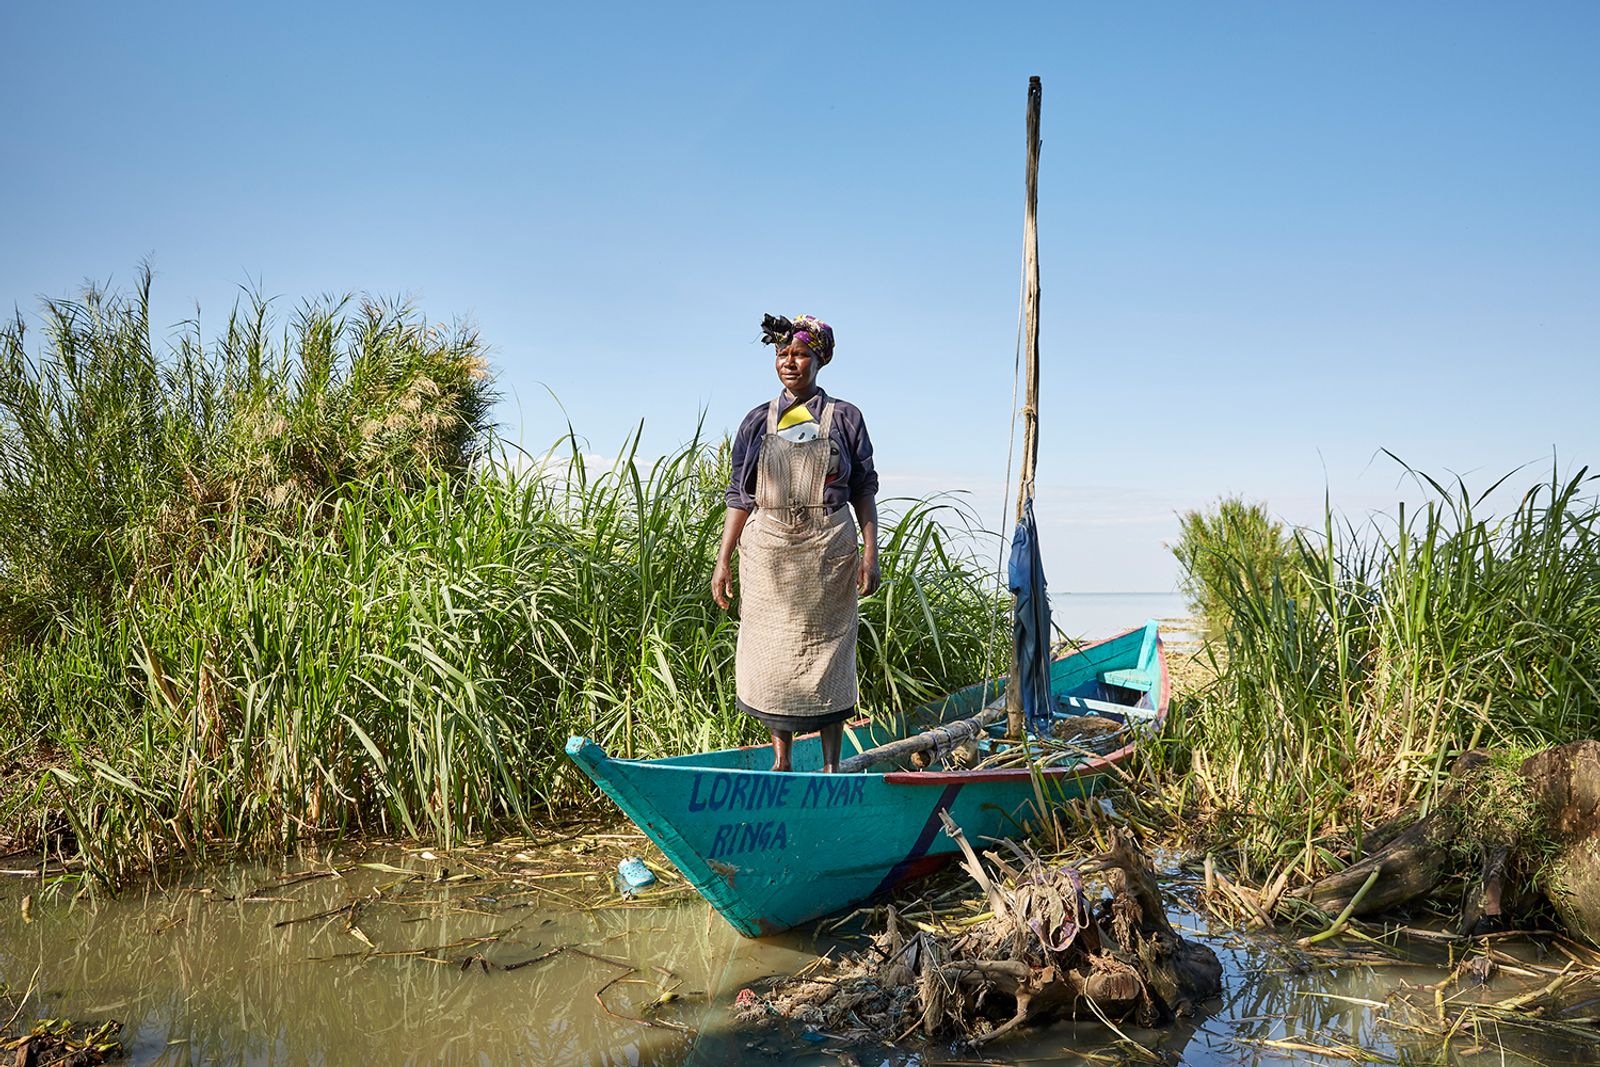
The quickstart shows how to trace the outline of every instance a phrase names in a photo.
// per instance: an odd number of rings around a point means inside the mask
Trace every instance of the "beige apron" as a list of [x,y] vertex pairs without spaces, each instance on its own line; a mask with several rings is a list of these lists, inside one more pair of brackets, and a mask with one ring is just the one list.
[[832,457],[830,431],[836,402],[826,400],[815,440],[791,443],[776,432],[783,406],[780,398],[771,403],[758,461],[754,510],[739,539],[740,620],[736,656],[736,685],[739,701],[752,711],[805,719],[834,720],[857,703],[856,661],[859,553],[856,528],[847,506],[829,515],[824,502],[824,488]]

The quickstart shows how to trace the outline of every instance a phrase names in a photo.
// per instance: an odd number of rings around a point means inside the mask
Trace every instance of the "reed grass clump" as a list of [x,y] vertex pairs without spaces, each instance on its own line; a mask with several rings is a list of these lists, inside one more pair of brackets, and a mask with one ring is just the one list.
[[1204,622],[1208,634],[1215,639],[1227,631],[1231,618],[1231,588],[1245,581],[1264,588],[1275,575],[1291,584],[1291,592],[1298,593],[1299,570],[1290,565],[1294,546],[1291,532],[1270,515],[1265,505],[1232,495],[1220,499],[1208,508],[1185,511],[1180,516],[1180,537],[1170,546],[1182,569],[1182,585],[1192,612]]
[[1207,579],[1209,592],[1227,605],[1229,624],[1212,650],[1215,680],[1187,706],[1161,754],[1168,774],[1162,787],[1173,806],[1223,815],[1256,855],[1313,868],[1331,860],[1324,846],[1334,838],[1359,841],[1364,828],[1413,805],[1426,812],[1457,753],[1479,746],[1525,752],[1596,734],[1600,724],[1600,557],[1594,479],[1586,469],[1530,484],[1502,514],[1484,513],[1489,492],[1508,493],[1511,475],[1482,492],[1417,475],[1430,501],[1359,526],[1327,513],[1322,531],[1296,530],[1288,558],[1263,576],[1218,546],[1209,558],[1228,563]]
[[[0,401],[8,443],[0,496],[17,531],[24,500],[40,498],[56,451],[99,434],[103,458],[76,460],[74,491],[89,496],[116,456],[145,457],[112,502],[90,500],[41,536],[59,552],[0,547],[0,581],[13,622],[0,647],[0,753],[22,760],[0,791],[0,832],[63,849],[111,883],[170,858],[241,846],[280,848],[321,834],[401,834],[450,844],[507,827],[524,828],[594,802],[594,793],[561,753],[568,734],[586,734],[626,757],[675,753],[763,739],[732,700],[735,619],[715,609],[708,586],[720,539],[729,450],[699,436],[655,463],[640,460],[635,434],[611,463],[593,463],[570,432],[544,457],[516,455],[485,432],[489,381],[472,335],[428,332],[414,318],[360,310],[345,325],[303,314],[268,360],[235,346],[236,321],[215,348],[182,341],[159,361],[149,354],[143,291],[115,316],[85,308],[37,357],[23,357],[21,328],[9,337],[13,374]],[[862,603],[861,683],[866,712],[900,711],[973,680],[1000,658],[1006,604],[984,565],[955,551],[967,513],[951,500],[886,504],[882,590]],[[139,382],[148,399],[112,412],[79,409],[119,377]],[[97,345],[89,370],[67,355]],[[248,335],[271,335],[264,316]]]
[[206,343],[197,320],[182,324],[164,351],[152,344],[149,316],[150,271],[143,269],[131,293],[91,288],[75,299],[46,300],[41,310],[43,345],[32,351],[25,317],[0,327],[0,639],[33,637],[67,620],[79,600],[107,601],[139,585],[193,567],[236,517],[263,531],[294,530],[306,514],[324,508],[347,486],[374,479],[411,487],[465,472],[486,440],[493,397],[483,345],[470,327],[432,327],[407,305],[345,297],[308,301],[282,327],[258,296],[233,309],[216,341]]

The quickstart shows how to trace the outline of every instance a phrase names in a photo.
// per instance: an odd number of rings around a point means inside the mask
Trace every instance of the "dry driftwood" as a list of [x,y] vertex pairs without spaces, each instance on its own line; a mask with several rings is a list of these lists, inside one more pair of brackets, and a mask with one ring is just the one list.
[[[963,866],[983,892],[992,916],[958,934],[907,933],[891,908],[886,929],[866,950],[846,958],[824,975],[779,979],[763,994],[742,990],[736,1012],[744,1023],[788,1018],[854,1040],[902,1039],[918,1032],[928,1038],[961,1038],[975,1044],[990,1041],[1030,1021],[1063,1014],[1096,1014],[1111,1019],[1133,1017],[1146,1026],[1183,1013],[1220,992],[1221,965],[1210,949],[1181,939],[1168,922],[1153,873],[1131,837],[1120,836],[1106,855],[1082,867],[1048,864],[1025,847],[1006,842],[1011,860],[992,853],[981,860],[955,824],[946,817],[946,830],[963,851]],[[1093,909],[1085,896],[1083,876],[1103,871],[1110,894]]]
[[1005,713],[1004,705],[992,704],[973,716],[937,727],[866,750],[841,762],[838,767],[839,773],[855,773],[863,771],[877,764],[931,749],[949,750],[979,735],[986,726],[999,720]]
[[[1340,913],[1355,900],[1354,916],[1385,911],[1430,892],[1451,870],[1451,844],[1459,833],[1456,802],[1462,790],[1460,781],[1488,762],[1486,754],[1470,751],[1459,758],[1451,769],[1457,780],[1430,814],[1420,819],[1403,818],[1395,822],[1411,824],[1396,833],[1387,826],[1376,835],[1380,843],[1369,844],[1369,855],[1314,883],[1304,895],[1324,911]],[[1381,870],[1378,880],[1356,901],[1373,870]]]
[[[1369,841],[1369,854],[1344,869],[1314,882],[1302,895],[1327,912],[1341,912],[1353,903],[1352,916],[1383,912],[1429,894],[1449,878],[1468,877],[1471,887],[1462,905],[1462,928],[1471,931],[1505,920],[1528,907],[1542,891],[1567,929],[1595,943],[1600,943],[1600,741],[1586,740],[1543,750],[1518,764],[1509,796],[1504,785],[1484,792],[1485,777],[1494,773],[1488,752],[1465,752],[1452,767],[1452,783],[1429,813],[1397,831],[1385,829]],[[1484,827],[1494,828],[1497,807],[1521,811],[1515,833],[1485,833]],[[1374,871],[1380,872],[1364,894],[1360,891]]]

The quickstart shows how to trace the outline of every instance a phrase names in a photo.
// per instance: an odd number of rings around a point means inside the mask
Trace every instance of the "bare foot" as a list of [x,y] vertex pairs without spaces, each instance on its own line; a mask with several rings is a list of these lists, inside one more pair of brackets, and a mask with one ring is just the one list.
[[789,731],[772,730],[771,734],[773,743],[774,763],[771,770],[775,772],[792,772],[792,746],[793,732]]
[[837,764],[824,764],[821,770],[821,773],[830,774],[838,773],[838,768]]

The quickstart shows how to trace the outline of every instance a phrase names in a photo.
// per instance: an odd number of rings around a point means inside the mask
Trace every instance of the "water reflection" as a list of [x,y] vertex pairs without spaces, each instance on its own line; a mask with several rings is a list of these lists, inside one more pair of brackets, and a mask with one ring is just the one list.
[[[119,1018],[133,1063],[538,1063],[605,1067],[728,1063],[751,1059],[782,1064],[926,1064],[930,1056],[908,1050],[843,1050],[792,1031],[757,1034],[731,1028],[726,1008],[739,988],[769,973],[793,973],[825,946],[804,931],[756,943],[738,937],[699,900],[673,906],[552,911],[545,896],[515,899],[474,896],[472,886],[417,882],[397,893],[398,874],[365,868],[248,894],[295,868],[234,867],[167,891],[34,906],[28,923],[13,900],[0,902],[0,981],[19,988],[37,971],[42,999],[29,1010],[81,1019]],[[1205,1015],[1163,1031],[1125,1030],[1126,1036],[1174,1062],[1197,1064],[1347,1062],[1361,1051],[1387,1063],[1482,1062],[1467,1038],[1441,1053],[1437,1041],[1385,1026],[1374,1008],[1394,991],[1440,980],[1441,951],[1424,950],[1410,963],[1292,969],[1271,941],[1207,934],[1226,966],[1226,995]],[[1131,1062],[1129,1048],[1097,1022],[1067,1021],[1037,1030],[973,1058],[1043,1064]],[[1501,1029],[1492,1063],[1600,1063],[1592,1043]],[[385,861],[435,877],[438,867],[395,853]],[[1178,922],[1194,928],[1201,920],[1179,911]]]
[[[663,1008],[663,1022],[697,1025],[725,973],[735,981],[811,959],[801,945],[743,943],[702,907],[558,913],[472,900],[465,890],[440,892],[431,907],[358,902],[394,877],[364,870],[295,887],[268,901],[242,898],[268,872],[237,868],[228,879],[209,879],[211,892],[188,890],[64,906],[36,905],[29,925],[13,907],[0,929],[0,977],[21,986],[37,968],[48,1012],[78,1018],[114,1016],[128,1024],[123,1038],[135,1063],[442,1062],[616,1064],[679,1063],[690,1044],[684,1034],[609,1016],[638,1017],[667,991],[679,998]],[[511,971],[499,970],[569,946],[589,954],[564,951]],[[435,950],[413,955],[373,955],[366,941],[385,952]],[[612,979],[603,1009],[593,993]]]

